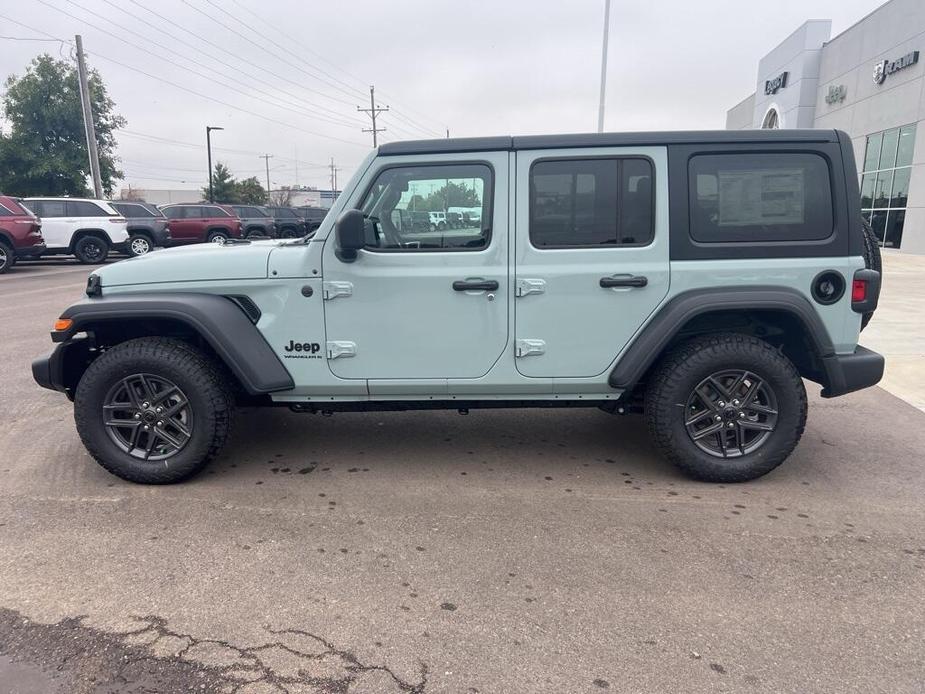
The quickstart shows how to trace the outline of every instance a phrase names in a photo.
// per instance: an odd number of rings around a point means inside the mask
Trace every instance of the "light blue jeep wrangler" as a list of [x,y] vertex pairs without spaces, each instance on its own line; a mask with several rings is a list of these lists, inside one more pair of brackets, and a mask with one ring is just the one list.
[[[237,402],[284,406],[300,412],[507,407],[597,407],[616,414],[643,413],[659,451],[691,475],[709,481],[744,481],[765,474],[781,463],[799,442],[808,413],[803,378],[821,384],[824,398],[874,385],[882,376],[884,358],[858,345],[859,332],[876,307],[880,286],[879,251],[861,222],[856,169],[850,139],[836,130],[608,134],[454,139],[386,144],[364,161],[315,235],[294,241],[246,241],[162,251],[102,268],[89,277],[86,299],[66,309],[54,330],[55,352],[33,364],[35,380],[74,399],[77,430],[91,455],[113,474],[140,483],[169,483],[194,475],[222,450]],[[406,223],[408,218],[452,208],[473,208],[472,223],[434,230]]]

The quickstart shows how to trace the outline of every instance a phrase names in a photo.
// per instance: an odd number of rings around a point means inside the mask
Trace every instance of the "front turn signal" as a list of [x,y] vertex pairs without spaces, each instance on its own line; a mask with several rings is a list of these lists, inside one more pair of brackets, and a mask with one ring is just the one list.
[[62,332],[66,331],[72,327],[73,323],[72,319],[60,318],[54,323],[54,330],[57,332]]

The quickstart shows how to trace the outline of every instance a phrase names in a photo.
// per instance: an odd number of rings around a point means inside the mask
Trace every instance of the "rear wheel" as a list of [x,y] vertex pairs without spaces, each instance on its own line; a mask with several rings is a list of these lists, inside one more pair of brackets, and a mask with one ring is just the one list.
[[109,253],[109,244],[100,238],[95,236],[84,236],[77,241],[74,248],[74,255],[82,264],[99,264],[105,261]]
[[129,241],[128,248],[130,256],[135,257],[147,254],[153,249],[153,245],[150,239],[146,236],[142,234],[131,235]]
[[128,341],[108,350],[88,367],[77,388],[74,409],[78,432],[86,448],[98,463],[113,474],[129,481],[146,484],[163,484],[181,481],[199,472],[220,451],[228,436],[233,412],[233,399],[230,388],[219,367],[198,349],[180,340],[148,337]]
[[3,241],[0,241],[0,275],[5,273],[14,265],[14,253],[12,248]]
[[692,339],[671,351],[655,371],[646,393],[645,407],[651,435],[662,455],[694,478],[712,482],[739,482],[754,479],[771,471],[786,459],[800,440],[805,426],[807,407],[806,393],[800,376],[791,362],[767,342],[750,336],[737,334],[717,334]]
[[220,231],[216,231],[210,233],[207,240],[211,243],[214,243],[218,245],[224,245],[227,243],[229,236],[225,233]]

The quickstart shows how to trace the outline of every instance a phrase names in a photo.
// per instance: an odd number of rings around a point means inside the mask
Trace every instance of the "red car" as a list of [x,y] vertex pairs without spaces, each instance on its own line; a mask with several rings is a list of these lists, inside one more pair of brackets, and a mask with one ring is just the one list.
[[7,196],[0,195],[0,274],[7,272],[15,263],[17,259],[23,258],[38,257],[47,249],[41,233],[41,220],[20,204],[17,199]]
[[223,244],[231,238],[241,238],[243,229],[241,221],[230,206],[206,203],[182,204],[161,205],[161,209],[169,221],[171,238],[168,245],[173,246],[193,243],[210,242]]

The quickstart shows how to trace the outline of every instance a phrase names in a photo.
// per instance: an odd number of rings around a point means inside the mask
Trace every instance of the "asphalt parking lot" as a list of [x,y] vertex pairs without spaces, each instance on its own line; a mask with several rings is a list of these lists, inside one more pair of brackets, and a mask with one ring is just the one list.
[[655,456],[640,418],[616,418],[595,410],[369,414],[299,415],[283,410],[241,412],[233,441],[207,473],[186,484],[162,488],[131,485],[112,477],[91,461],[77,438],[68,401],[33,384],[28,363],[51,346],[47,332],[61,309],[80,296],[89,268],[60,260],[40,265],[18,265],[0,283],[0,694],[224,691],[257,694],[268,692],[801,692],[922,692],[925,688],[925,413],[878,388],[826,402],[813,393],[806,436],[789,462],[762,480],[741,485],[710,485],[689,481]]

